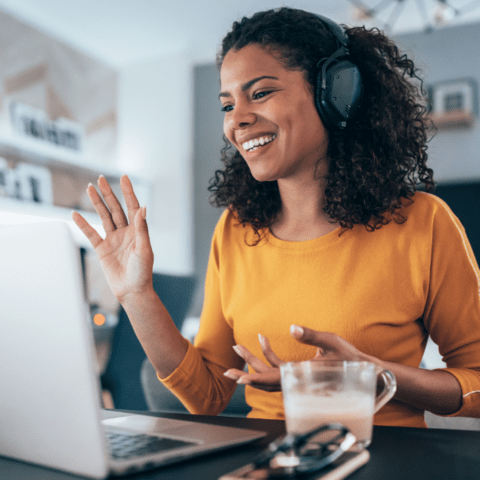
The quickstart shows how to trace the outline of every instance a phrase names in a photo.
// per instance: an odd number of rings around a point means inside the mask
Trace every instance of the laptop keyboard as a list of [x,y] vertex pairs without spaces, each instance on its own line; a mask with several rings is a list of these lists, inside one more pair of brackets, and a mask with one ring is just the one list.
[[113,431],[105,431],[107,442],[110,447],[110,451],[113,458],[118,459],[130,459],[136,457],[143,456],[147,454],[153,454],[162,451],[197,445],[196,443],[173,439],[147,435]]

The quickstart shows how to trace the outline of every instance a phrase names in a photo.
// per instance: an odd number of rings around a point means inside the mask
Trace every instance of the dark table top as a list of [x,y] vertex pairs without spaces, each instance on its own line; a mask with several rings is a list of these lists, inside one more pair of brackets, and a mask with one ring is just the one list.
[[[431,480],[480,479],[480,431],[404,428],[375,426],[372,443],[369,449],[371,456],[370,461],[350,476],[348,480],[417,480]],[[275,438],[285,433],[283,421],[220,416],[215,417],[184,414],[170,414],[150,411],[150,415],[192,420],[193,421],[250,428],[269,432],[267,436],[254,444],[232,448],[180,463],[139,474],[131,475],[123,478],[135,480],[153,479],[160,480],[179,480],[187,479],[204,480],[217,479],[222,475],[247,464]],[[71,480],[79,477],[0,457],[0,479],[5,480]]]

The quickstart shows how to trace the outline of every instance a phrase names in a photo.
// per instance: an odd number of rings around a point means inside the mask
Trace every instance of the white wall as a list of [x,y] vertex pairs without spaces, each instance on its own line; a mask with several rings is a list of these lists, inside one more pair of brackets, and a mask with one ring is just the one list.
[[188,52],[181,51],[169,56],[144,61],[122,68],[119,73],[118,130],[118,143],[117,168],[123,172],[137,175],[151,182],[153,194],[150,202],[147,206],[147,219],[151,233],[155,257],[154,270],[158,272],[186,275],[193,274],[192,221],[193,200],[192,185],[192,134],[193,87],[191,61]]

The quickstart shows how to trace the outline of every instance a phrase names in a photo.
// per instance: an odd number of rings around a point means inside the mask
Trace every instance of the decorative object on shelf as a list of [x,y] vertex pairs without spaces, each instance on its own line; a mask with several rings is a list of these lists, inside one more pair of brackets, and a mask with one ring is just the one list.
[[84,128],[78,123],[64,118],[60,118],[54,121],[50,120],[45,112],[22,103],[16,102],[10,103],[10,118],[14,131],[19,134],[73,150],[78,151],[82,151],[82,144],[84,137]]
[[22,200],[51,205],[53,204],[53,193],[51,172],[48,168],[36,165],[24,163],[20,163],[12,172],[13,182],[15,186],[13,197]]
[[[458,1],[454,5],[446,0],[415,0],[416,8],[422,20],[424,33],[430,33],[436,28],[441,27],[449,23],[455,19],[469,13],[480,6],[480,0],[464,0],[461,6],[457,7]],[[375,20],[376,26],[381,26],[381,28],[387,32],[391,32],[395,24],[409,0],[349,0],[354,8],[352,16],[357,21],[362,21]],[[391,7],[388,18],[384,21],[384,14]]]
[[478,115],[478,86],[474,79],[468,78],[432,83],[427,89],[429,99],[431,107],[429,116],[437,128],[441,129],[458,128],[469,128],[473,126]]

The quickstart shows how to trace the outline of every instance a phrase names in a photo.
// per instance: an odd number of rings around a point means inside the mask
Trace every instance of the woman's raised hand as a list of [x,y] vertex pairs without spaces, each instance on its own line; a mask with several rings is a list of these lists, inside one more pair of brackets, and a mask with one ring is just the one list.
[[98,186],[103,198],[99,194],[93,185],[87,186],[87,193],[94,207],[102,222],[106,235],[103,240],[99,233],[77,212],[72,212],[72,219],[89,240],[96,252],[111,289],[114,294],[121,303],[128,296],[143,292],[147,289],[152,288],[153,253],[150,242],[146,220],[146,207],[140,207],[129,178],[125,175],[120,178],[120,185],[127,208],[127,216],[106,179],[101,175],[98,180]]

